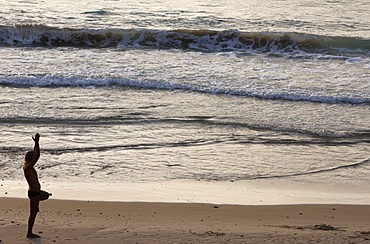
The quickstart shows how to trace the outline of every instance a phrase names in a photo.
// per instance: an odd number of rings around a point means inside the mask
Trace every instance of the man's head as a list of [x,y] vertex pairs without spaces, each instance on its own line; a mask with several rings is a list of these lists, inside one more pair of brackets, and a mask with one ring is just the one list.
[[28,151],[25,156],[25,161],[26,163],[30,163],[33,159],[34,155],[34,151]]

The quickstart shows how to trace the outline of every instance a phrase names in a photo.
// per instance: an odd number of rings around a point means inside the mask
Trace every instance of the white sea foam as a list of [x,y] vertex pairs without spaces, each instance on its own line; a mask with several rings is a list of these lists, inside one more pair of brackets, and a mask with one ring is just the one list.
[[24,76],[26,77],[6,78],[0,78],[0,85],[4,85],[16,87],[85,87],[87,88],[113,86],[128,86],[134,88],[156,89],[167,90],[171,91],[176,90],[188,91],[215,94],[220,94],[251,97],[255,97],[263,99],[279,99],[295,101],[302,101],[328,103],[339,103],[362,104],[370,103],[370,97],[358,97],[350,94],[336,95],[315,94],[305,90],[285,91],[275,90],[268,87],[264,88],[254,87],[249,87],[242,90],[229,88],[215,87],[206,87],[176,83],[164,82],[152,80],[147,81],[129,80],[116,78],[84,77],[56,77],[50,76],[44,77]]

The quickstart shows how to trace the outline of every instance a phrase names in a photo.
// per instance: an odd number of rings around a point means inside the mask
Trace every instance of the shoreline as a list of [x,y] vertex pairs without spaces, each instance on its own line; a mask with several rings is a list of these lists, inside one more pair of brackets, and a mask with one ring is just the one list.
[[42,236],[42,238],[30,240],[25,237],[27,227],[28,209],[29,199],[0,197],[0,211],[4,213],[0,220],[0,243],[100,243],[104,242],[119,243],[283,243],[367,243],[370,239],[370,223],[367,216],[370,211],[370,205],[320,204],[274,205],[255,206],[247,205],[227,205],[192,203],[125,202],[74,201],[50,199],[40,204],[40,213],[37,217],[33,232]]
[[[353,187],[337,183],[334,185],[319,183],[303,183],[277,179],[273,180],[269,180],[236,182],[210,182],[179,180],[156,182],[116,183],[96,182],[91,183],[75,182],[59,182],[46,180],[46,184],[43,179],[41,181],[42,189],[52,193],[51,199],[66,200],[95,201],[120,202],[154,202],[177,203],[198,203],[221,204],[254,205],[280,205],[303,204],[345,204],[366,205],[370,203],[370,197],[369,190],[364,186]],[[21,181],[2,180],[0,183],[0,197],[23,198],[27,198],[27,184],[25,180]]]

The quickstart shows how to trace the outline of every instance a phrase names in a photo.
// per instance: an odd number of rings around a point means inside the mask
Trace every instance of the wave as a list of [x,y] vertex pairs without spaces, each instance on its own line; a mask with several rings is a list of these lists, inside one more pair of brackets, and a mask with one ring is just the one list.
[[283,175],[262,176],[258,176],[254,178],[256,179],[277,178],[282,178],[300,176],[311,175],[324,173],[337,171],[340,170],[344,169],[362,167],[360,166],[368,165],[370,162],[370,158],[358,162],[346,165],[341,165],[330,168],[315,170],[316,171],[311,171],[298,173],[294,173]]
[[[255,180],[268,179],[289,178],[303,176],[320,174],[329,173],[341,170],[364,167],[363,166],[367,167],[370,162],[370,158],[361,161],[350,164],[337,166],[310,171],[299,172],[293,173],[295,172],[284,174],[265,174],[267,175],[259,174],[255,175],[243,174],[237,174],[227,175],[214,173],[210,173],[206,174],[200,173],[191,174],[191,177],[198,180],[217,181],[230,181]],[[187,180],[188,175],[182,178]]]
[[[273,146],[278,145],[311,146],[353,146],[364,143],[370,145],[370,130],[360,130],[344,131],[332,129],[322,130],[310,129],[306,129],[299,126],[277,126],[274,124],[269,124],[251,123],[247,121],[238,122],[210,117],[203,117],[191,116],[183,118],[150,118],[136,114],[129,114],[126,116],[99,116],[86,118],[68,117],[29,116],[26,117],[22,116],[0,118],[0,124],[10,124],[20,126],[48,126],[52,125],[58,127],[67,125],[74,126],[120,126],[144,125],[152,127],[161,127],[170,125],[175,127],[190,126],[194,126],[218,128],[237,128],[261,132],[262,134],[267,133],[287,135],[304,135],[305,139],[267,137],[261,136],[257,137],[253,137],[237,135],[198,140],[176,141],[176,142],[148,144],[144,143],[125,145],[114,145],[98,147],[87,147],[71,149],[67,149],[74,152],[97,151],[114,150],[119,148],[123,150],[150,149],[207,145],[223,143],[244,145],[249,144]],[[82,110],[94,112],[96,108],[82,107],[73,108],[69,107],[65,108],[69,114],[71,110]],[[3,147],[0,146],[0,154],[4,150],[11,151],[13,148]],[[14,149],[14,153],[20,150]]]
[[290,91],[278,90],[274,90],[268,87],[266,88],[252,88],[238,89],[207,86],[201,86],[153,80],[145,80],[143,81],[112,77],[108,78],[96,77],[69,77],[42,75],[29,76],[5,77],[0,77],[0,85],[12,87],[84,87],[88,88],[103,87],[126,87],[142,89],[168,90],[170,91],[177,90],[189,92],[197,92],[216,95],[227,95],[251,97],[263,99],[301,101],[336,104],[334,103],[359,104],[370,104],[370,97],[366,96],[360,96],[348,93],[325,95],[320,93],[316,93],[305,90],[294,90]]
[[322,53],[335,55],[348,54],[370,56],[370,40],[358,38],[323,36],[310,34],[292,33],[254,32],[243,32],[236,30],[214,31],[216,30],[193,30],[189,29],[167,30],[133,29],[80,29],[51,27],[43,25],[15,25],[13,26],[0,26],[0,45],[7,46],[58,47],[65,46],[83,48],[105,48],[109,47],[126,48],[144,48],[167,49],[195,50],[212,52],[217,51],[264,52],[293,52]]

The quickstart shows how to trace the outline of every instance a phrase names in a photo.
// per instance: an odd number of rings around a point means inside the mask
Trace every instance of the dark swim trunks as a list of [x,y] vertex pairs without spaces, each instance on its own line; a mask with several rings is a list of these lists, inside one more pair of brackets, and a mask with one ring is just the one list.
[[28,190],[28,198],[31,199],[32,198],[40,195],[40,192],[32,191],[33,190]]

